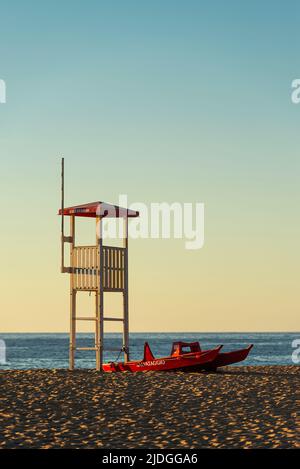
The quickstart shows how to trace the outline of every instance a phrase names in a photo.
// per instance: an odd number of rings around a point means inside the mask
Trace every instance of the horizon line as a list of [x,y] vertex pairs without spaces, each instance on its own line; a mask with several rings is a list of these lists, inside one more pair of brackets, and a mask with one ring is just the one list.
[[[247,331],[134,331],[129,334],[204,334],[208,333],[214,334],[218,333],[237,334],[251,334],[275,333],[273,334],[291,333],[300,334],[300,329],[299,331],[295,330],[286,330],[274,331],[270,330],[254,331],[249,330]],[[68,334],[69,336],[69,331],[22,331],[24,332],[16,331],[11,331],[7,332],[0,332],[0,335],[9,334]],[[115,332],[109,331],[104,334],[118,334],[122,335],[122,332]],[[93,335],[93,332],[85,332],[81,331],[76,334],[89,334]]]

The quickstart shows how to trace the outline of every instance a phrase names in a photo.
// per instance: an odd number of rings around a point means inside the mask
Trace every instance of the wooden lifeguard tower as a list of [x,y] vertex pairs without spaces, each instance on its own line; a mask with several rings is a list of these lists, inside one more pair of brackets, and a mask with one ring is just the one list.
[[[71,371],[75,368],[75,350],[95,350],[96,358],[96,369],[102,371],[104,344],[104,321],[121,321],[123,325],[123,343],[120,349],[124,354],[124,362],[129,361],[129,318],[128,295],[128,218],[140,216],[138,212],[99,201],[66,208],[64,206],[64,158],[62,164],[61,208],[58,213],[61,217],[61,272],[70,274],[70,328],[69,367]],[[83,217],[96,218],[96,240],[95,245],[83,246],[75,246],[75,221],[77,217]],[[124,220],[124,230],[123,247],[108,246],[103,244],[103,218],[120,218]],[[95,347],[76,347],[76,321],[92,321],[95,325]],[[123,297],[123,317],[106,317],[104,313],[104,292],[121,292]],[[76,316],[76,296],[78,291],[95,293],[95,314],[90,316]],[[64,258],[64,249],[65,243],[70,243],[70,266],[66,268]],[[65,237],[64,230],[64,216],[70,217],[70,235]]]

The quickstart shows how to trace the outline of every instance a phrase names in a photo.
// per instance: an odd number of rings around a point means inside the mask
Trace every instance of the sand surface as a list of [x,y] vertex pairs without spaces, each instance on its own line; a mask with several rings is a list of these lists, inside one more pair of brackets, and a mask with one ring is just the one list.
[[228,367],[217,373],[139,373],[98,374],[94,371],[40,370],[18,371],[0,371],[1,396],[0,405],[0,447],[6,448],[201,448],[299,448],[299,426],[297,431],[296,401],[299,396],[300,368],[295,366],[261,366],[257,367]]

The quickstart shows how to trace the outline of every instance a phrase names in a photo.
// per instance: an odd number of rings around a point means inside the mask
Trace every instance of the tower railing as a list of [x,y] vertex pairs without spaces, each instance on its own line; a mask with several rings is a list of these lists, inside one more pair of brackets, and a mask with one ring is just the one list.
[[73,278],[73,288],[76,290],[80,290],[97,291],[99,284],[98,280],[99,272],[99,248],[96,246],[75,246],[71,251],[71,266]]

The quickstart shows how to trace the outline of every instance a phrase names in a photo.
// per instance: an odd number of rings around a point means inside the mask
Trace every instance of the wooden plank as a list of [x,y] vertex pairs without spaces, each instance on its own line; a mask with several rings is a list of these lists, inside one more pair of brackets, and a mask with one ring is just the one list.
[[87,270],[86,279],[87,280],[86,283],[87,288],[91,287],[90,286],[91,278],[90,266],[91,268],[90,259],[90,248],[88,247],[86,247],[86,266]]
[[86,280],[86,287],[89,288],[90,284],[90,259],[89,261],[90,255],[90,248],[86,247]]
[[114,250],[115,258],[115,263],[114,267],[115,271],[115,287],[118,288],[118,251],[116,250]]
[[112,251],[113,250],[109,249],[109,281],[108,286],[109,288],[113,288],[113,280],[112,263]]
[[105,262],[105,269],[103,281],[103,286],[106,287],[108,286],[109,280],[109,253],[107,248],[106,247],[104,252]]
[[91,265],[92,271],[91,285],[94,289],[95,285],[96,269],[95,263],[95,260],[96,246],[91,252],[91,261],[92,267]]
[[82,285],[81,284],[81,253],[80,249],[77,249],[77,268],[78,266],[77,276],[78,288],[81,288]]
[[71,257],[72,255],[71,265],[73,269],[73,288],[77,288],[77,275],[76,271],[77,261],[77,251],[78,250],[74,249],[72,251]]
[[122,322],[125,320],[122,318],[106,317],[104,317],[103,320],[106,321],[117,321]]
[[81,351],[96,350],[96,347],[76,347],[76,350]]
[[81,320],[86,321],[84,320],[89,321],[97,321],[97,318],[95,317],[76,317],[76,320]]
[[85,251],[86,251],[84,247],[83,247],[79,250],[81,250],[82,262],[82,287],[84,290],[86,282],[85,265]]

